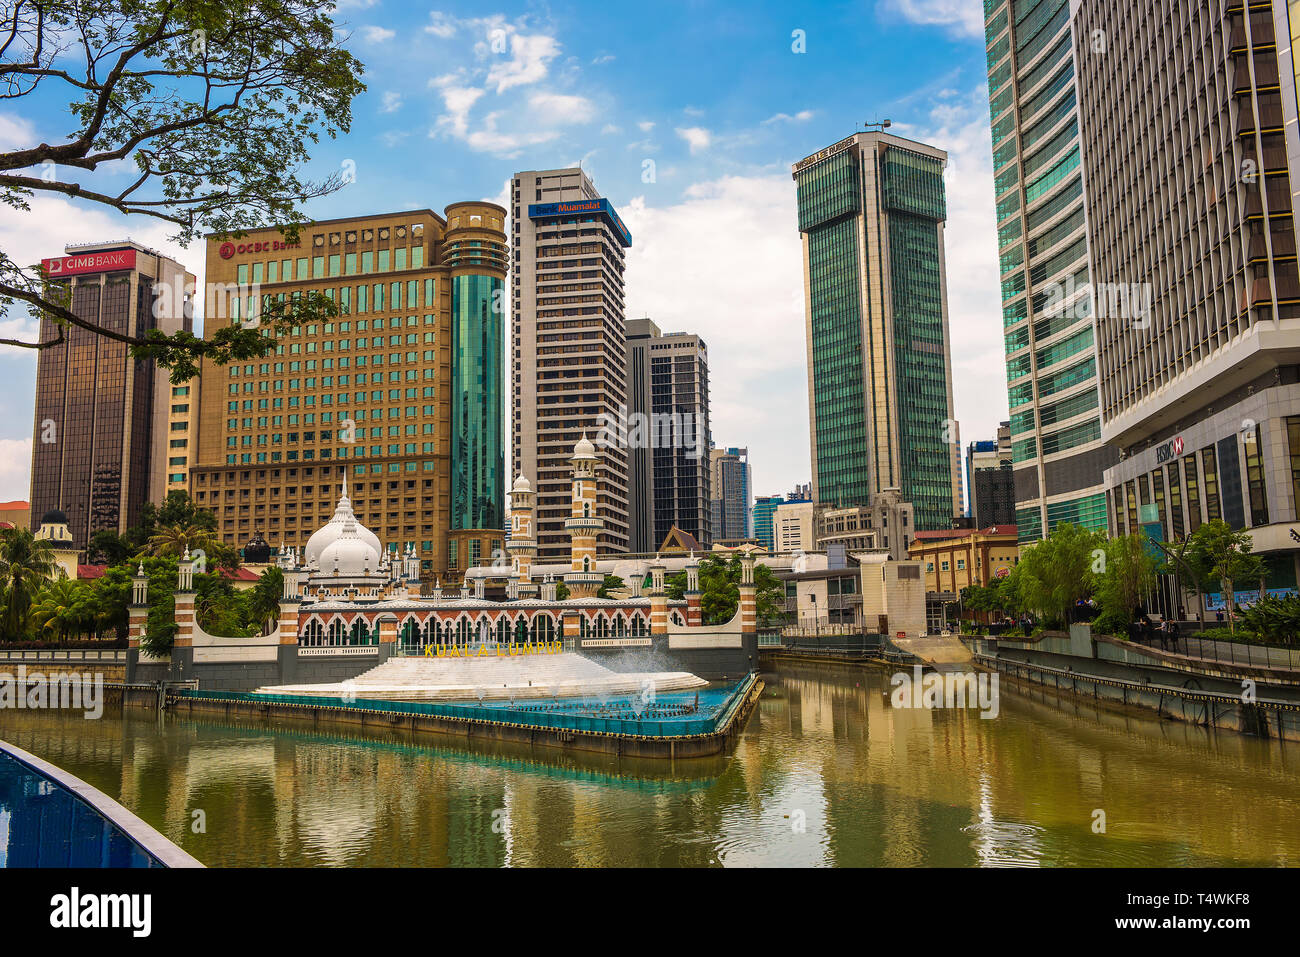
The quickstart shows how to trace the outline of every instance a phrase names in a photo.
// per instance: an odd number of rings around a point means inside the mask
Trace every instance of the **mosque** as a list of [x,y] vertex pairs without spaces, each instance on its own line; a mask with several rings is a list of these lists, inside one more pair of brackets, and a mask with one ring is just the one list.
[[197,678],[201,687],[241,690],[321,679],[344,680],[395,657],[456,658],[575,653],[622,672],[688,672],[703,678],[737,677],[757,668],[757,618],[752,556],[743,558],[738,609],[729,623],[703,625],[697,560],[687,561],[684,599],[669,599],[665,585],[665,566],[659,559],[639,565],[626,578],[629,594],[620,598],[596,597],[605,576],[596,567],[596,541],[604,522],[595,514],[597,454],[585,434],[573,448],[571,513],[565,524],[571,542],[569,568],[561,577],[569,592],[564,600],[557,597],[558,583],[551,574],[538,581],[532,568],[537,549],[534,520],[535,494],[527,477],[519,476],[512,487],[509,567],[494,570],[506,578],[506,600],[489,600],[484,593],[484,577],[469,577],[452,593],[439,584],[422,596],[417,554],[385,551],[377,536],[356,519],[345,484],[334,514],[300,550],[284,550],[276,560],[285,582],[278,620],[262,637],[224,638],[203,633],[194,615],[193,564],[187,553],[180,566],[176,606],[177,631],[170,660],[150,659],[137,651],[147,615],[147,580],[137,575],[132,602],[128,680],[149,680],[163,664],[170,679]]

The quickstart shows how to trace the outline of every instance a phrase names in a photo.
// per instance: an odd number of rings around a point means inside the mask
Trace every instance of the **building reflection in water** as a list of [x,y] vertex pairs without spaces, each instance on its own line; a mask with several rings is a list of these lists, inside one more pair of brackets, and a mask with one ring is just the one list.
[[[975,712],[891,708],[888,673],[799,666],[770,677],[768,690],[731,755],[702,761],[640,762],[506,746],[465,748],[431,736],[325,727],[246,724],[136,716],[92,722],[50,714],[8,714],[0,736],[69,770],[119,800],[208,865],[601,866],[790,865],[902,866],[1287,864],[1300,861],[1300,784],[1289,746],[1072,705],[1068,708],[1003,689],[999,718],[985,721]],[[1107,833],[1092,833],[1092,811],[1106,809]],[[194,830],[200,810],[207,831]]]

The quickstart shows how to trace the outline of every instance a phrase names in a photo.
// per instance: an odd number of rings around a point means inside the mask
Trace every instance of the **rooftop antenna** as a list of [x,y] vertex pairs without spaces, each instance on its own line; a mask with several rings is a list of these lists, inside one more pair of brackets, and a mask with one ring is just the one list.
[[863,123],[866,131],[882,131],[888,128],[892,125],[892,121],[887,118],[882,121],[871,121]]

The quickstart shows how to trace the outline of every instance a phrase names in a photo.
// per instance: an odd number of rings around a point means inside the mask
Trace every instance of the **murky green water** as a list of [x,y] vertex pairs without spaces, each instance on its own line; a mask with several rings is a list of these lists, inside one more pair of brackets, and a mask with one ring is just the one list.
[[[883,672],[799,665],[768,676],[768,689],[732,755],[703,761],[642,763],[513,748],[465,750],[431,736],[373,735],[304,725],[286,728],[133,715],[94,721],[56,714],[0,711],[0,736],[71,771],[116,798],[208,865],[460,866],[795,865],[887,866],[1300,864],[1300,747],[1105,711],[1003,687],[1000,716],[985,721],[974,711],[892,710],[884,695],[889,679]],[[1105,811],[1105,834],[1093,833],[1096,810]],[[196,812],[200,812],[207,832],[195,833]]]

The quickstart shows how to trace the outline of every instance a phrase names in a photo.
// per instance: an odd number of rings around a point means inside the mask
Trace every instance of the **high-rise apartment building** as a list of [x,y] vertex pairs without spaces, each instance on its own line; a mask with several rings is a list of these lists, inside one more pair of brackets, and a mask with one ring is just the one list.
[[754,536],[750,508],[752,483],[747,448],[730,447],[723,449],[711,449],[709,453],[713,542],[748,540]]
[[1292,37],[1300,33],[1295,6],[1284,3],[1212,6],[1170,1],[1153,11],[1082,0],[1074,13],[1075,58],[1078,63],[1083,166],[1094,281],[1106,283],[1110,301],[1097,321],[1102,437],[1119,448],[1122,458],[1105,473],[1112,532],[1152,532],[1157,521],[1166,540],[1182,538],[1206,520],[1221,519],[1234,528],[1250,528],[1254,549],[1269,557],[1269,588],[1296,588],[1296,551],[1291,529],[1300,516],[1300,293],[1294,215],[1300,144]]
[[339,316],[279,333],[273,352],[259,360],[202,368],[198,459],[191,469],[191,490],[198,504],[216,512],[218,530],[226,544],[242,544],[257,530],[274,546],[298,547],[331,518],[345,482],[356,516],[394,550],[416,549],[425,578],[457,579],[467,567],[490,562],[503,543],[505,489],[502,392],[503,282],[508,267],[504,208],[483,201],[448,205],[444,218],[427,209],[306,223],[292,245],[276,229],[256,230],[238,240],[208,240],[207,280],[216,293],[209,298],[207,324],[254,321],[262,301],[316,291],[335,302]]
[[[607,422],[616,421],[627,405],[624,281],[625,252],[632,238],[611,203],[599,195],[585,171],[575,168],[517,173],[511,187],[513,270],[511,281],[513,318],[510,381],[513,398],[512,437],[512,470],[529,478],[536,492],[535,520],[539,562],[568,560],[569,542],[563,523],[570,513],[570,457],[575,443],[584,433],[594,442]],[[596,514],[604,523],[596,541],[599,554],[628,550],[628,452],[620,443],[600,442],[596,454]]]
[[954,417],[943,234],[946,209],[943,175],[946,152],[879,130],[855,134],[795,164],[799,226],[803,246],[813,499],[828,506],[868,505],[873,494],[895,486],[914,507],[920,528],[946,528],[961,508],[960,449]]
[[[64,327],[63,342],[38,353],[31,483],[31,513],[64,512],[74,547],[84,549],[93,535],[101,529],[121,533],[137,522],[145,501],[160,502],[166,495],[169,455],[188,453],[189,431],[168,431],[170,388],[168,374],[152,361],[136,362],[129,354],[127,345],[77,327]],[[75,314],[107,330],[141,337],[154,328],[168,334],[192,329],[191,297],[196,278],[177,262],[130,241],[67,246],[65,256],[42,261],[48,280]],[[57,335],[54,323],[42,318],[40,341],[52,341]]]
[[686,333],[662,333],[652,320],[645,318],[626,322],[628,399],[626,439],[629,463],[629,547],[632,552],[645,553],[657,550],[674,525],[693,536],[705,549],[712,543],[708,370],[707,347],[699,336]]
[[[1010,413],[1017,526],[1021,542],[1036,541],[1062,521],[1095,529],[1106,528],[1102,474],[1118,457],[1102,440],[1097,383],[1097,351],[1094,339],[1078,107],[1070,19],[1070,0],[984,0],[1001,288]],[[1098,131],[1098,142],[1115,146],[1120,130]]]

